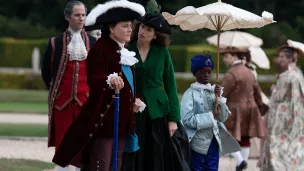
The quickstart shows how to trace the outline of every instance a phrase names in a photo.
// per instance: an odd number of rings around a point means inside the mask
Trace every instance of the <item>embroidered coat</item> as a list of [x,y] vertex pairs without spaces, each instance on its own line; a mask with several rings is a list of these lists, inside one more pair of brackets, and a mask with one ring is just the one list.
[[[208,85],[210,86],[196,86],[199,84],[195,83],[191,85],[191,87],[187,89],[183,96],[181,103],[181,109],[182,121],[188,135],[189,142],[192,143],[191,141],[195,140],[199,145],[201,149],[200,151],[204,151],[204,154],[207,154],[210,144],[214,135],[219,145],[220,151],[222,155],[229,153],[235,152],[241,150],[237,142],[228,132],[223,124],[227,119],[229,115],[229,110],[226,104],[226,99],[222,97],[219,98],[219,104],[221,108],[220,112],[220,116],[216,120],[213,116],[213,111],[215,107],[215,101],[214,86]],[[196,134],[198,133],[204,138],[197,139]]]
[[[77,69],[76,64],[79,64],[78,69],[80,75],[76,74],[73,77],[73,81],[80,78],[86,80],[86,66],[84,61],[73,63],[73,61],[69,61],[69,57],[67,54],[67,46],[71,39],[70,32],[67,30],[62,34],[56,37],[50,39],[43,57],[42,66],[41,71],[43,80],[46,86],[49,90],[49,114],[48,137],[48,146],[55,146],[55,139],[54,126],[54,117],[53,117],[55,106],[58,110],[62,110],[71,100],[73,97],[81,107],[87,99],[88,93],[89,91],[85,80],[80,83],[85,83],[80,85],[76,82],[72,83],[72,79],[64,80],[63,78],[68,74],[69,70],[67,70],[68,66],[76,66],[72,70],[76,71]],[[97,39],[89,35],[82,29],[81,35],[88,52]],[[74,88],[76,93],[73,95],[72,94],[66,95],[61,92],[65,91],[67,92],[70,91],[71,93]],[[80,90],[84,90],[82,94],[77,93]],[[71,123],[65,123],[69,125]],[[68,84],[63,84],[63,82],[66,83]]]

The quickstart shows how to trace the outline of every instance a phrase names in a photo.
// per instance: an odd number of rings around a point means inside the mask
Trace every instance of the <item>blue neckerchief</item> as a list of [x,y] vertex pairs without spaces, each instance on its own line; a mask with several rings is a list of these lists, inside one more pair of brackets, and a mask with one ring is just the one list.
[[131,66],[123,65],[122,66],[122,70],[128,81],[131,87],[133,96],[134,98],[134,88],[133,75],[132,71],[130,67]]

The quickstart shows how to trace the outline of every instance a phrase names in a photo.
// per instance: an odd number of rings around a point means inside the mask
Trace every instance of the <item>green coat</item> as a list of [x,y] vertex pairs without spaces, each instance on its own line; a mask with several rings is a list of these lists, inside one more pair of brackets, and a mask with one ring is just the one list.
[[166,47],[154,44],[151,44],[151,46],[145,62],[142,62],[140,55],[137,48],[137,41],[127,46],[129,50],[136,52],[136,58],[140,61],[135,65],[136,73],[136,87],[137,95],[138,93],[146,104],[151,119],[161,118],[168,115],[168,121],[173,121],[180,122],[181,118],[180,113],[180,108],[175,79],[174,70],[171,58],[168,50]]

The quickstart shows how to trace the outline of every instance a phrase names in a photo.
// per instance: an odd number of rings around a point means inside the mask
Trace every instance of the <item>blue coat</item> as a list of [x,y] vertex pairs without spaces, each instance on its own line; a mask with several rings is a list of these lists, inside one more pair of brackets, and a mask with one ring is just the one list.
[[216,119],[213,117],[213,113],[215,101],[214,86],[209,85],[203,85],[198,83],[194,83],[184,94],[182,99],[181,106],[181,111],[182,121],[185,127],[188,137],[190,143],[197,132],[200,130],[201,135],[203,131],[204,138],[200,140],[200,143],[206,152],[207,153],[212,139],[214,135],[219,145],[220,149],[221,155],[238,151],[240,151],[240,147],[236,140],[228,133],[223,123],[227,120],[230,112],[226,104],[226,99],[222,97],[219,98],[219,104],[221,108],[220,112],[220,116]]

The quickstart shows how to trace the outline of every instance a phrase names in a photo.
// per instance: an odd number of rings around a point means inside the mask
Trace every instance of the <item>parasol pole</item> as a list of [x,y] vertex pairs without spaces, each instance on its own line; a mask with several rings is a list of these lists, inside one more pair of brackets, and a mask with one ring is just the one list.
[[[222,25],[221,21],[221,17],[219,16],[217,16],[217,20],[216,24],[217,23],[216,27],[218,36],[217,37],[217,61],[216,76],[216,83],[220,82],[219,81],[219,68],[220,68],[219,66],[220,60],[219,56],[220,56],[219,50],[220,52],[219,42],[220,44],[220,37],[221,25]],[[216,94],[216,104],[215,106],[217,109],[218,103],[219,94]],[[220,0],[219,1],[220,3]]]

